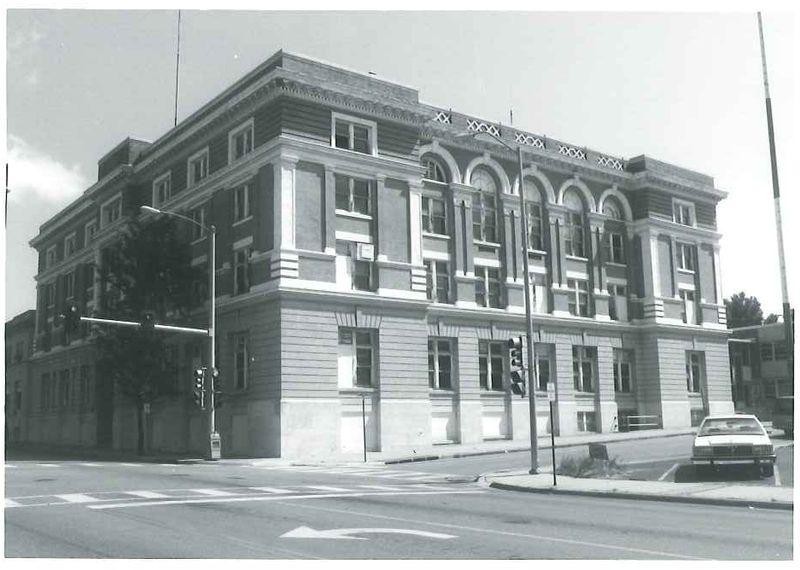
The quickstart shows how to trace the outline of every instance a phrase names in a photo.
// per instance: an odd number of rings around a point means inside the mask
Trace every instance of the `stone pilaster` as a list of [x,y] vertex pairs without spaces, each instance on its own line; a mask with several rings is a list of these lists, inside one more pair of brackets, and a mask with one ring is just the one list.
[[271,275],[273,279],[298,278],[298,256],[292,251],[296,248],[295,241],[295,168],[299,159],[293,156],[281,155],[274,165],[274,213],[275,217],[274,234],[274,249],[271,258]]
[[335,254],[335,237],[336,225],[335,202],[335,174],[331,167],[325,164],[324,209],[324,221],[323,219],[325,241],[323,249],[326,253]]

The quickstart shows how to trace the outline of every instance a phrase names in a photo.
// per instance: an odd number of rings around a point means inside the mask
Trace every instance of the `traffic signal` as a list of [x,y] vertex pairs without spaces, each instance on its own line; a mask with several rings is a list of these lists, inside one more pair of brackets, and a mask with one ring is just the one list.
[[213,406],[215,409],[221,407],[223,403],[223,396],[221,380],[219,374],[219,370],[216,368],[211,368],[211,383],[213,395]]
[[194,372],[194,377],[193,396],[195,404],[201,409],[205,409],[204,378],[205,380],[205,368],[197,368]]
[[155,315],[151,312],[145,312],[142,317],[141,327],[145,330],[150,331],[154,330],[155,322]]
[[60,315],[63,321],[66,333],[71,333],[78,329],[80,322],[80,312],[78,306],[73,304],[66,308],[65,312]]
[[510,352],[510,377],[511,381],[510,388],[514,394],[524,397],[526,392],[525,385],[523,360],[522,351],[522,337],[515,337],[508,340],[508,345]]

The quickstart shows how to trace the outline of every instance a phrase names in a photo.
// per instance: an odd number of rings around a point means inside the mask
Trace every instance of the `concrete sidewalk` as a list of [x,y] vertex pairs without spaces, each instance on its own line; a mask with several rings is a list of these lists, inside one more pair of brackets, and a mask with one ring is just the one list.
[[553,486],[552,472],[534,475],[524,474],[487,475],[483,478],[491,488],[526,492],[591,496],[718,505],[730,505],[789,510],[793,510],[793,488],[711,483],[677,483],[654,481],[637,481],[614,479],[594,479],[557,476],[557,486]]
[[[368,460],[391,464],[449,458],[454,458],[524,451],[530,450],[530,443],[526,441],[520,441],[498,440],[473,444],[447,444],[417,449],[411,452],[401,453],[367,452]],[[601,433],[585,433],[569,436],[558,436],[554,437],[556,449],[586,445],[590,443],[609,443],[621,441],[639,440],[670,437],[692,434],[696,433],[696,428],[663,429],[625,432]],[[547,435],[538,438],[538,446],[540,450],[551,448],[551,437]]]

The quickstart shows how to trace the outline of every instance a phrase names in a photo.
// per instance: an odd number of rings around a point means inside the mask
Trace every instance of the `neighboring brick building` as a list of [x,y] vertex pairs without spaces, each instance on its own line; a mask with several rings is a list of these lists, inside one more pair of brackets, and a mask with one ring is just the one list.
[[[44,226],[30,244],[39,251],[37,343],[34,401],[37,428],[31,438],[135,448],[135,414],[94,372],[91,339],[66,339],[52,317],[69,300],[94,313],[113,316],[113,300],[103,293],[102,251],[143,204],[181,212],[217,226],[218,361],[227,394],[218,418],[226,454],[296,457],[361,449],[361,398],[366,398],[368,447],[388,451],[446,442],[475,442],[496,438],[529,439],[527,401],[509,394],[506,339],[524,332],[521,229],[515,156],[494,141],[458,136],[466,132],[489,131],[526,150],[526,214],[529,220],[540,399],[540,434],[548,429],[546,392],[555,394],[558,434],[610,430],[627,415],[658,415],[665,427],[688,426],[709,412],[732,412],[725,317],[720,281],[716,204],[725,196],[709,177],[642,156],[625,161],[581,147],[423,104],[413,88],[280,51],[152,144],[128,138],[99,161],[98,182]],[[148,445],[165,450],[200,450],[205,446],[204,419],[186,396],[152,407]],[[175,338],[175,380],[188,394],[192,367],[205,357],[202,343]],[[49,407],[85,376],[97,406],[74,407],[69,420]],[[197,265],[207,264],[205,236],[188,228]]]
[[776,396],[794,396],[793,375],[789,365],[789,349],[786,340],[786,329],[783,322],[769,324],[732,328],[729,345],[732,391],[736,410],[754,413],[764,420],[771,420]]
[[28,310],[16,316],[5,324],[5,440],[7,445],[26,440],[28,436],[28,420],[31,407],[29,397],[30,393],[31,371],[30,360],[33,352],[35,321],[35,310]]

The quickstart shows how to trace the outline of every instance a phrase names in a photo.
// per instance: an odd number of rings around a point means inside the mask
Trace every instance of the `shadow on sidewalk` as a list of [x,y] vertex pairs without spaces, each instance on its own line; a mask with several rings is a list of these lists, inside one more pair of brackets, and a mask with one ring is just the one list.
[[60,447],[29,445],[21,446],[5,447],[5,461],[45,461],[94,460],[111,462],[170,463],[177,463],[184,460],[199,458],[195,456],[174,454],[175,455],[157,454],[140,456],[133,452],[108,449],[69,447]]

